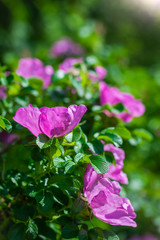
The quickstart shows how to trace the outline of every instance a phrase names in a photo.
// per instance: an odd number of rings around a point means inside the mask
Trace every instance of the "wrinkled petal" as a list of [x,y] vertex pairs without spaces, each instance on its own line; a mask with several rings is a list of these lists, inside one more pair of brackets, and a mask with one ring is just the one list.
[[87,109],[84,105],[76,106],[78,105],[72,105],[67,108],[63,107],[55,107],[50,109],[48,108],[44,108],[40,109],[41,113],[39,120],[40,127],[43,133],[47,135],[49,137],[56,136],[54,137],[59,137],[65,135],[71,131],[77,126]]
[[37,137],[42,132],[39,127],[39,117],[41,113],[39,110],[31,105],[30,105],[27,107],[19,108],[16,113],[14,117],[13,116],[14,121],[15,121],[28,129],[34,135]]
[[114,105],[120,103],[121,103],[124,105],[128,112],[123,112],[118,114],[112,113],[111,113],[108,111],[104,111],[106,115],[111,116],[115,116],[121,119],[125,122],[128,122],[132,120],[134,116],[135,117],[138,117],[144,114],[145,110],[145,107],[140,100],[136,100],[131,94],[121,92],[115,87],[110,87],[104,82],[100,82],[100,100],[102,105],[107,104]]

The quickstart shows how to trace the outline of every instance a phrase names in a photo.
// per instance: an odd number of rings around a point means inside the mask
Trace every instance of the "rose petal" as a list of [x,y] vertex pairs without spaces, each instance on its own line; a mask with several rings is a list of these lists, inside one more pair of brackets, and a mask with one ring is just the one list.
[[18,122],[20,124],[25,127],[37,137],[42,132],[39,127],[39,117],[41,113],[38,108],[33,107],[31,104],[27,107],[19,108],[16,113],[14,117],[13,116],[14,121]]

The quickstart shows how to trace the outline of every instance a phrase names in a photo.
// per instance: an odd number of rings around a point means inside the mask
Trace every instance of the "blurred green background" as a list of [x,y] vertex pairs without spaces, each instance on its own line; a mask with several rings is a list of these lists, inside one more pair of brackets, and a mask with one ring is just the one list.
[[7,65],[7,70],[15,70],[20,57],[36,57],[47,63],[54,65],[55,60],[51,58],[49,51],[53,43],[63,37],[67,36],[84,47],[86,56],[96,56],[108,71],[107,82],[119,87],[123,91],[127,91],[135,95],[136,98],[141,98],[146,107],[146,113],[142,118],[134,120],[128,127],[134,128],[138,127],[147,129],[153,136],[153,140],[149,141],[139,142],[138,139],[130,144],[126,143],[124,147],[126,154],[125,171],[128,175],[130,182],[129,186],[124,188],[127,193],[127,196],[133,204],[137,213],[137,220],[138,227],[135,229],[120,227],[112,227],[122,240],[134,234],[142,235],[146,233],[151,233],[160,237],[160,128],[160,26],[160,10],[155,12],[142,6],[132,5],[132,1],[128,4],[124,1],[102,0],[92,0],[88,1],[84,0],[53,0],[0,0],[0,65]]

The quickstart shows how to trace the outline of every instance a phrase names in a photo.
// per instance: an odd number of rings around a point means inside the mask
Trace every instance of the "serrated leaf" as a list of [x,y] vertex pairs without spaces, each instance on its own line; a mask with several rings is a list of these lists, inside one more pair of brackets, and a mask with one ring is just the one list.
[[85,155],[86,154],[81,153],[77,153],[74,158],[74,160],[77,164],[81,158],[82,159]]
[[109,165],[106,159],[98,155],[92,155],[90,158],[90,159],[92,166],[97,173],[99,174],[103,174],[109,171]]
[[73,167],[75,164],[73,161],[70,161],[66,163],[65,168],[65,173],[70,173],[71,172]]
[[58,157],[54,157],[52,161],[53,161],[53,164],[54,166],[60,168],[58,167],[62,167],[66,165],[66,161],[62,158]]

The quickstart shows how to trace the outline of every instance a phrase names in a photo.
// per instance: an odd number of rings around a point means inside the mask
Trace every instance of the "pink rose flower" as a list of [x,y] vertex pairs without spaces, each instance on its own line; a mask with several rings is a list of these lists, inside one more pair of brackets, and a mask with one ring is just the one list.
[[6,86],[0,86],[0,100],[1,100],[7,97],[6,90]]
[[123,112],[118,114],[114,113],[110,113],[109,111],[105,111],[105,114],[108,116],[115,116],[121,119],[125,122],[130,122],[133,118],[134,117],[138,117],[144,114],[145,110],[145,106],[142,104],[141,100],[137,100],[130,94],[122,92],[120,92],[118,88],[114,87],[110,87],[104,82],[100,82],[100,100],[102,105],[107,104],[114,105],[120,103],[122,103],[128,111],[128,112],[123,111]]
[[71,131],[77,126],[84,114],[87,110],[86,106],[82,105],[76,106],[78,105],[70,105],[68,108],[64,107],[52,107],[54,108],[43,107],[39,109],[35,107],[34,108],[31,104],[27,107],[23,107],[18,109],[13,119],[20,124],[28,129],[34,135],[37,137],[39,134],[43,133],[49,137],[51,138],[52,136],[59,137],[65,135]]
[[54,43],[51,49],[51,53],[53,57],[70,56],[74,55],[78,55],[81,56],[84,52],[83,48],[78,44],[74,42],[69,38],[63,38],[58,41]]
[[139,236],[136,235],[132,237],[128,240],[158,240],[156,237],[150,234],[145,234],[147,235]]
[[31,77],[40,78],[42,81],[43,79],[43,87],[44,89],[48,87],[50,85],[51,81],[51,76],[52,76],[54,71],[51,65],[43,66],[43,64],[39,59],[35,58],[24,58],[20,59],[17,71],[15,72],[19,75],[26,78],[33,78]]
[[102,80],[104,79],[107,73],[107,71],[104,67],[100,66],[96,66],[94,67],[95,71],[96,72],[91,71],[93,72],[89,72],[89,76],[93,81],[97,81]]
[[135,219],[136,215],[132,206],[130,202],[127,198],[123,198],[119,196],[119,194],[121,190],[119,183],[115,181],[111,181],[107,178],[102,175],[96,173],[90,164],[88,164],[84,175],[84,195],[87,199],[92,209],[95,216],[103,221],[108,223],[112,225],[120,225],[136,227],[137,226],[134,220],[132,219]]
[[128,180],[127,176],[122,170],[124,166],[125,153],[124,150],[116,147],[112,144],[108,144],[104,146],[104,151],[108,151],[113,153],[114,158],[116,162],[116,165],[112,164],[109,167],[109,171],[103,175],[106,176],[104,177],[110,178],[114,180],[118,181],[124,184],[128,184]]
[[59,66],[59,69],[64,71],[66,73],[73,72],[74,66],[75,65],[83,62],[83,58],[69,58],[65,59]]

